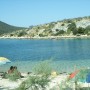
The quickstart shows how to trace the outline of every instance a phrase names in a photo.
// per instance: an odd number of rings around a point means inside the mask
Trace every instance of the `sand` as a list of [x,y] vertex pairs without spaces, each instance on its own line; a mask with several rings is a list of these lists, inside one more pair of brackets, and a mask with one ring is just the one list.
[[[4,79],[0,77],[0,88],[4,88],[1,90],[11,90],[19,87],[21,83],[27,79],[28,77],[29,76],[25,73],[22,74],[25,78],[18,79],[17,81],[11,81],[8,79]],[[51,75],[52,80],[51,78],[51,82],[49,82],[49,85],[46,90],[49,90],[55,87],[58,88],[60,86],[57,86],[61,84],[60,83],[64,80],[66,80],[67,76],[68,75],[56,75],[58,76],[54,76],[52,77]]]

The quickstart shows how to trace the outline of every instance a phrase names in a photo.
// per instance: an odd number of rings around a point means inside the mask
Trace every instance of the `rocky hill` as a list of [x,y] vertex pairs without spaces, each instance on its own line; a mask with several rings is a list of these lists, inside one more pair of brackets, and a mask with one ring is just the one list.
[[29,28],[22,30],[24,29],[18,30],[13,30],[7,34],[8,33],[4,33],[5,36],[11,36],[9,37],[13,36],[20,37],[22,36],[27,37],[40,37],[55,36],[70,35],[90,35],[90,16],[86,16],[88,17],[81,17],[70,19],[65,19],[61,21],[58,21],[44,24],[35,26],[30,26]]

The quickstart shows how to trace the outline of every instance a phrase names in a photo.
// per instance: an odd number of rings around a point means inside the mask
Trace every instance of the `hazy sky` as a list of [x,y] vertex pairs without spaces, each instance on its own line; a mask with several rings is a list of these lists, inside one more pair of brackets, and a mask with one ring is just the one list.
[[31,25],[37,25],[47,23],[54,21],[62,20],[65,19],[78,17],[89,16],[90,14],[90,0],[0,0],[0,21],[2,21],[12,25],[19,26],[23,26],[27,27]]

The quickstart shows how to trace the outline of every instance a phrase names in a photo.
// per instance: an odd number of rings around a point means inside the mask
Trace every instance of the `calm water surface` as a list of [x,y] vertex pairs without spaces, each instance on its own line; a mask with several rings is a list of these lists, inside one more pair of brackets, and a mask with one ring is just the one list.
[[[90,61],[90,39],[68,39],[52,40],[31,40],[23,39],[25,40],[11,39],[0,39],[0,56],[9,58],[11,61],[12,62],[5,65],[0,66],[1,68],[2,69],[8,66],[8,67],[12,64],[16,64],[16,62],[19,67],[21,71],[25,65],[26,69],[30,70],[29,69],[31,65],[32,66],[37,62],[42,61],[40,60],[45,60],[52,59],[52,61],[55,68],[56,65],[56,68],[62,70],[60,69],[64,70],[69,69],[70,65],[72,68],[76,63],[77,67],[82,66],[82,67],[86,66],[89,67]],[[19,62],[19,66],[18,64]],[[23,65],[24,63],[24,66]]]

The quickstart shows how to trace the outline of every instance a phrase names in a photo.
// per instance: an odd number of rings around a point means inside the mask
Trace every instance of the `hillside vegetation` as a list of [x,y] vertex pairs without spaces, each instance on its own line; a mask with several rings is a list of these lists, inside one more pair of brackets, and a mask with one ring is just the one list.
[[86,16],[88,17],[81,17],[70,19],[65,19],[61,21],[53,22],[45,24],[34,26],[28,26],[30,27],[26,29],[10,26],[12,27],[7,26],[7,24],[3,25],[5,23],[1,24],[0,25],[0,34],[3,34],[4,36],[8,36],[12,37],[10,36],[21,37],[21,36],[28,37],[40,37],[55,36],[60,36],[69,35],[67,36],[72,35],[78,35],[76,36],[83,35],[90,35],[90,16]]
[[20,30],[24,29],[26,29],[22,27],[18,27],[7,24],[1,21],[0,22],[0,35],[9,33]]

